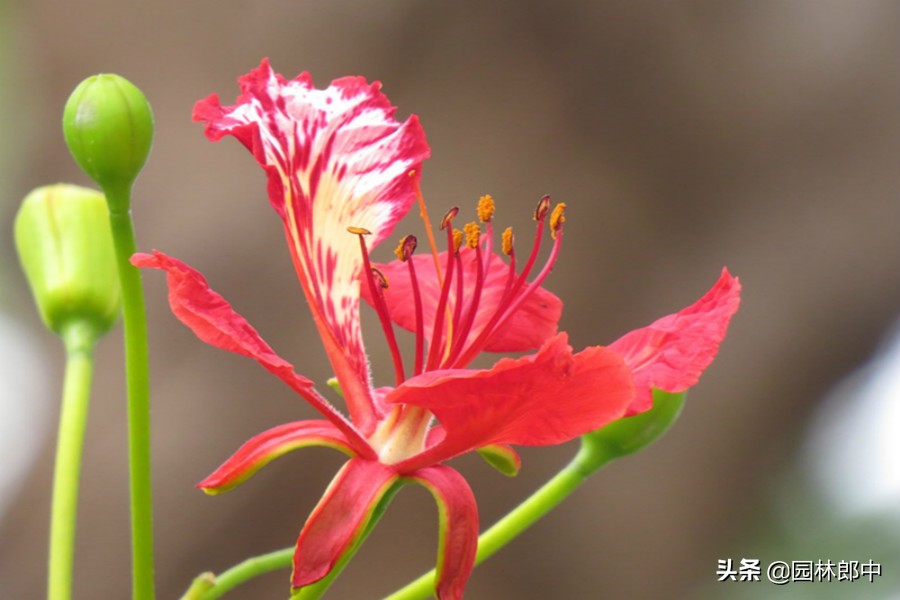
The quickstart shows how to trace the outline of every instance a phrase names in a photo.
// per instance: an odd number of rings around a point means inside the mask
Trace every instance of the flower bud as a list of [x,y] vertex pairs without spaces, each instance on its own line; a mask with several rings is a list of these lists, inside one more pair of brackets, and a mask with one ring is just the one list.
[[72,185],[59,184],[36,189],[25,198],[16,217],[14,229],[16,248],[41,316],[48,328],[60,335],[68,325],[78,322],[89,322],[97,336],[104,333],[114,324],[120,308],[119,281],[105,197],[97,191]]
[[107,194],[111,209],[117,212],[127,210],[127,200],[131,186],[145,163],[151,147],[154,127],[151,108],[141,90],[122,77],[112,74],[100,74],[86,79],[77,86],[67,101],[63,115],[63,131],[69,150],[79,165]]
[[596,464],[590,465],[597,469],[610,460],[631,454],[648,446],[666,432],[677,419],[684,405],[686,392],[670,393],[657,389],[653,389],[653,407],[646,412],[619,419],[597,430],[582,436],[583,449],[596,459]]

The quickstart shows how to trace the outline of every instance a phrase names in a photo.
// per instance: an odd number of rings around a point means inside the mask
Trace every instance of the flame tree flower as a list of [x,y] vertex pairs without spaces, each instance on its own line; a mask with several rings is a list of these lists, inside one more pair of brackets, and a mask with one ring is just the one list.
[[[399,123],[379,85],[354,76],[336,80],[325,90],[315,90],[307,73],[287,82],[265,62],[239,80],[242,92],[234,106],[223,106],[214,94],[196,104],[193,118],[206,122],[206,134],[213,142],[231,134],[247,147],[267,174],[269,200],[282,221],[296,272],[350,416],[346,418],[267,344],[193,268],[158,251],[134,255],[133,264],[166,271],[171,310],[205,342],[254,359],[303,397],[324,418],[284,424],[253,437],[197,487],[213,495],[234,488],[270,461],[291,450],[312,445],[330,446],[350,456],[302,528],[294,552],[291,586],[298,589],[322,579],[360,542],[380,501],[397,482],[416,482],[430,490],[439,505],[440,529],[436,593],[442,600],[460,598],[475,558],[479,521],[474,497],[463,476],[443,462],[475,449],[506,473],[516,472],[520,460],[510,445],[550,445],[568,441],[649,406],[651,385],[679,391],[693,384],[714,355],[737,304],[738,283],[725,272],[715,287],[694,306],[626,336],[610,347],[590,347],[575,354],[557,327],[563,303],[541,286],[556,259],[563,238],[564,204],[552,208],[548,196],[537,204],[534,248],[519,269],[511,230],[502,234],[501,254],[493,251],[493,200],[485,196],[479,203],[479,220],[458,231],[452,225],[455,207],[441,220],[447,251],[415,254],[417,240],[410,235],[400,240],[395,263],[377,266],[370,262],[369,251],[388,237],[417,200],[420,165],[430,152],[417,117]],[[375,307],[394,361],[394,386],[373,387],[361,333],[359,308],[361,296]],[[415,356],[405,365],[395,338],[393,323],[415,333]],[[518,359],[503,358],[486,370],[467,367],[482,352],[533,352]],[[553,240],[544,267],[536,267],[545,228]]]

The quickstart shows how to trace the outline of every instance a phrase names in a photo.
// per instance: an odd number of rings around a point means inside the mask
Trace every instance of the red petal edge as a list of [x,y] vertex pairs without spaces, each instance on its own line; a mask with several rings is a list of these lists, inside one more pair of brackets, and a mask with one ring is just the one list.
[[609,348],[618,352],[633,371],[636,390],[635,400],[629,408],[627,415],[637,414],[652,407],[652,387],[672,393],[681,392],[696,384],[701,374],[713,360],[726,333],[731,318],[739,308],[741,287],[739,279],[732,277],[724,267],[720,277],[710,290],[695,303],[676,313],[661,318],[646,327],[632,331],[610,344]]
[[386,396],[385,402],[411,404],[430,409],[447,432],[444,439],[422,453],[397,465],[403,472],[438,462],[474,449],[494,444],[512,444],[538,446],[562,443],[599,428],[623,415],[634,394],[631,372],[617,353],[603,347],[591,347],[574,355],[564,332],[549,339],[536,354],[518,359],[501,359],[489,370],[449,370],[428,372],[409,380]]
[[160,269],[166,272],[169,291],[169,302],[173,313],[203,341],[219,348],[252,358],[270,372],[286,383],[340,430],[360,455],[374,457],[374,451],[346,419],[315,391],[312,381],[296,373],[292,364],[278,356],[243,317],[234,311],[228,302],[210,288],[202,274],[184,263],[154,249],[153,254],[137,253],[130,258],[135,267]]
[[477,505],[473,494],[466,480],[454,469],[440,464],[418,470],[403,477],[423,485],[432,493],[438,506],[439,514],[439,545],[435,589],[438,600],[462,600],[465,587],[473,567],[477,551],[479,527]]
[[293,560],[292,586],[298,588],[316,582],[328,574],[344,553],[351,549],[366,527],[378,503],[399,476],[393,467],[374,461],[354,457],[345,464],[332,481],[322,498],[308,519],[298,539]]
[[330,421],[318,420],[288,423],[275,427],[255,436],[241,446],[236,453],[228,459],[210,475],[196,486],[209,494],[219,494],[230,490],[239,485],[271,461],[295,449],[311,446],[322,446],[334,448],[351,456],[356,455],[344,436]]

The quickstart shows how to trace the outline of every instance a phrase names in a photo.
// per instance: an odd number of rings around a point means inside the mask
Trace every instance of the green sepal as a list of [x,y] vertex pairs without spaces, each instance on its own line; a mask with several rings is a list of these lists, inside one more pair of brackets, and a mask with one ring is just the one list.
[[632,454],[648,446],[668,430],[677,419],[683,408],[687,392],[670,393],[657,389],[653,389],[653,407],[644,413],[619,419],[597,430],[582,436],[582,467],[593,471],[613,459]]
[[76,322],[89,322],[95,335],[101,335],[111,328],[119,314],[121,302],[119,281],[106,201],[103,194],[91,189],[65,184],[37,188],[25,198],[15,219],[14,232],[17,251],[42,319],[51,331],[61,335],[65,328]]
[[87,78],[78,85],[67,100],[63,115],[63,132],[70,151],[78,164],[106,193],[114,212],[126,211],[129,194],[133,182],[145,164],[151,148],[154,129],[152,110],[142,91],[121,76],[110,74],[100,74]]
[[509,477],[513,477],[517,475],[521,467],[521,460],[517,453],[510,446],[499,444],[479,448],[477,451],[486,462],[504,475]]

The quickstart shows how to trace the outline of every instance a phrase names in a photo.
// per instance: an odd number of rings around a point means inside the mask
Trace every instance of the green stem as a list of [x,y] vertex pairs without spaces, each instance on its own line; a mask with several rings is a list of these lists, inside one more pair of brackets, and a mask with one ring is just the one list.
[[[249,580],[273,571],[291,567],[294,551],[294,546],[245,560],[216,577],[211,574],[203,574],[197,577],[181,600],[216,600],[228,592]],[[393,485],[378,504],[365,530],[349,551],[345,553],[325,578],[313,584],[292,592],[292,599],[313,600],[320,598],[346,566],[381,518],[395,495],[403,485],[402,481]]]
[[78,321],[67,326],[62,332],[67,358],[63,388],[54,473],[51,516],[48,588],[48,600],[68,600],[72,595],[74,548],[79,483],[83,445],[89,405],[93,368],[93,348],[97,336],[92,325],[85,321]]
[[[594,471],[614,458],[612,455],[600,455],[601,449],[582,442],[581,449],[569,464],[528,498],[479,537],[475,565],[479,564],[491,556],[520,534],[559,504],[584,482]],[[432,570],[386,598],[385,600],[416,600],[432,597],[434,589],[436,571]]]
[[150,426],[147,325],[140,272],[130,262],[130,257],[137,251],[130,211],[112,212],[114,206],[130,206],[130,187],[115,189],[110,186],[104,190],[111,209],[110,221],[122,291],[128,405],[128,444],[131,506],[133,580],[133,600],[152,600],[154,596],[152,501],[151,487]]
[[[604,452],[603,448],[583,442],[580,451],[567,466],[519,506],[479,537],[476,565],[480,563],[495,553],[561,502],[587,479],[592,473],[615,457]],[[210,588],[201,575],[195,582],[196,588],[206,590],[191,596],[194,585],[181,600],[215,600],[242,583],[271,571],[287,568],[291,565],[294,548],[287,548],[246,560],[215,578],[215,584]],[[320,597],[349,560],[375,525],[399,487],[395,486],[381,502],[369,526],[357,545],[343,557],[326,579],[293,593],[292,600],[314,600]],[[390,596],[385,600],[409,600],[429,597],[433,593],[436,571],[432,570]]]

